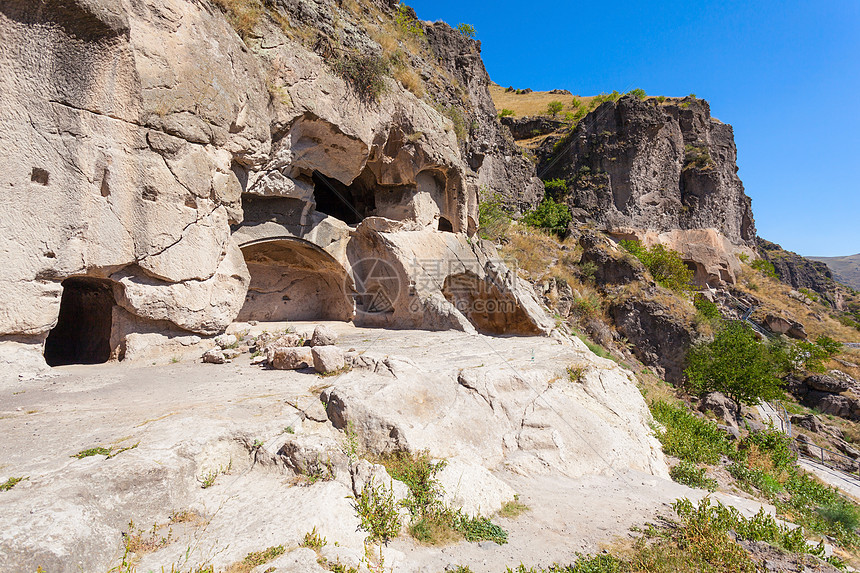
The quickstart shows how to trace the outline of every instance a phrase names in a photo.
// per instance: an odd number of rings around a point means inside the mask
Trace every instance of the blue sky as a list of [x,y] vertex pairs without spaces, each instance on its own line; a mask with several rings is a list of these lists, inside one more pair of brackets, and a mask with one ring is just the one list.
[[860,253],[860,6],[860,1],[746,2],[702,0],[694,2],[611,2],[523,1],[469,2],[446,0],[406,0],[423,20],[444,20],[455,26],[462,21],[473,25],[482,44],[483,58],[492,79],[501,85],[542,90],[561,88],[583,95],[642,87],[648,94],[681,96],[692,93],[710,102],[713,116],[733,125],[738,149],[739,175],[751,197],[759,235],[803,255],[837,256]]

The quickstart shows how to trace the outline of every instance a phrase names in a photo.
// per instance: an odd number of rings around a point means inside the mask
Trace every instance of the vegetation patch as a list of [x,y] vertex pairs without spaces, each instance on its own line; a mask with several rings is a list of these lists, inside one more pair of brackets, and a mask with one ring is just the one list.
[[707,146],[694,146],[689,144],[685,146],[685,153],[683,169],[688,169],[693,168],[702,170],[712,168],[714,164]]
[[716,491],[717,487],[717,481],[706,477],[706,469],[697,466],[689,462],[682,460],[679,464],[673,467],[670,471],[670,477],[675,481],[682,484],[697,488],[705,489],[709,491]]
[[361,494],[353,499],[353,505],[361,520],[361,528],[369,533],[372,540],[386,541],[398,534],[401,526],[393,492],[381,484],[374,484],[372,480],[365,484]]
[[26,475],[21,477],[11,477],[1,484],[0,485],[0,492],[8,491],[15,487],[19,482],[30,479]]
[[375,54],[363,54],[355,52],[346,52],[332,62],[333,71],[345,80],[362,100],[369,102],[377,102],[385,89],[385,77],[390,73],[389,62],[384,58]]
[[621,247],[639,259],[646,267],[659,285],[679,293],[688,293],[692,287],[693,273],[686,265],[678,252],[666,248],[659,244],[649,248],[644,247],[637,241],[624,240],[620,242]]
[[506,235],[512,221],[511,216],[505,208],[502,194],[490,192],[487,188],[482,188],[481,199],[478,209],[479,223],[479,234],[481,238],[486,240],[497,241]]
[[527,213],[523,218],[523,222],[527,225],[533,227],[547,230],[559,236],[566,234],[568,225],[572,221],[572,216],[569,209],[565,204],[556,202],[550,197],[545,197],[541,204],[535,209]]

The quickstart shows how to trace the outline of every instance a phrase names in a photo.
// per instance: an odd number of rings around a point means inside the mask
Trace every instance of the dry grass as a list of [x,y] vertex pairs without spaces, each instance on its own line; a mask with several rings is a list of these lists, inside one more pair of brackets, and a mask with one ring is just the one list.
[[571,96],[546,92],[535,92],[519,95],[514,92],[506,92],[504,87],[491,84],[490,89],[491,96],[499,113],[503,109],[511,109],[517,117],[541,115],[546,115],[547,106],[553,101],[561,101],[565,106],[560,115],[566,112],[572,112],[577,110],[572,105],[574,98],[580,101],[582,106],[587,108],[594,96]]
[[[783,310],[787,311],[793,319],[803,324],[808,335],[813,340],[819,336],[825,335],[842,342],[860,342],[860,332],[853,328],[844,325],[829,315],[830,309],[820,303],[814,302],[808,305],[789,297],[788,293],[793,288],[778,280],[759,272],[744,264],[742,273],[737,285],[739,289],[759,299],[762,303],[762,308],[756,312],[756,316],[770,313],[779,315]],[[855,355],[860,361],[860,352]],[[852,362],[857,362],[848,358]]]
[[226,15],[231,25],[242,38],[245,39],[252,35],[264,11],[263,6],[256,0],[212,0]]
[[423,97],[425,92],[423,83],[417,72],[406,66],[399,67],[394,70],[393,77],[406,89],[419,98]]

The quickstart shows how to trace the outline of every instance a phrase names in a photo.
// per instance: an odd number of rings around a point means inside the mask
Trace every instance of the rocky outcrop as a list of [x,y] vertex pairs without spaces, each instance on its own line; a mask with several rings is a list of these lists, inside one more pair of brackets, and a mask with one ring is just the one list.
[[[419,25],[425,34],[417,51],[400,44],[391,55],[374,38],[395,24],[390,2],[353,6],[354,13],[334,2],[274,1],[244,25],[228,5],[226,14],[207,2],[176,0],[73,1],[65,4],[13,0],[0,7],[0,28],[6,42],[18,48],[0,53],[0,122],[4,142],[0,157],[7,166],[2,181],[0,264],[7,270],[0,279],[0,361],[39,363],[43,345],[70,348],[83,338],[93,340],[81,362],[128,356],[128,337],[142,333],[170,338],[218,334],[233,320],[350,319],[355,315],[355,270],[348,247],[355,226],[370,216],[408,223],[409,228],[466,236],[476,232],[479,185],[505,196],[511,205],[531,206],[543,191],[532,164],[521,156],[496,119],[478,44],[442,23]],[[358,91],[341,63],[384,55],[419,73],[428,88],[423,99],[389,76],[381,76],[382,91],[377,100]],[[459,253],[478,261],[469,248]]]
[[791,251],[786,251],[779,245],[758,237],[756,245],[758,253],[763,259],[773,264],[777,275],[781,281],[797,289],[803,288],[814,291],[820,295],[832,306],[841,310],[843,303],[843,294],[840,287],[835,282],[831,271],[825,263],[805,258]]
[[469,39],[442,21],[424,26],[428,42],[440,65],[457,80],[452,89],[444,93],[447,100],[444,104],[450,108],[459,106],[465,97],[469,103],[465,122],[470,132],[465,146],[467,161],[471,169],[477,173],[476,184],[490,193],[498,193],[514,211],[523,212],[539,203],[544,193],[543,183],[536,175],[534,164],[524,156],[511,137],[508,131],[501,126],[497,118],[497,111],[489,92],[490,78],[480,57],[480,42]]
[[502,125],[508,128],[512,136],[516,140],[523,140],[552,133],[562,128],[567,124],[560,120],[554,120],[543,116],[521,117],[511,117],[509,116],[500,118]]
[[695,339],[695,329],[679,317],[669,308],[646,295],[616,300],[610,306],[609,311],[618,331],[632,343],[632,351],[640,361],[656,368],[665,380],[673,384],[680,385],[683,381],[683,371],[686,354]]
[[583,118],[563,142],[550,143],[542,149],[540,167],[546,178],[563,178],[569,182],[570,192],[566,200],[570,206],[585,209],[601,228],[611,231],[622,227],[662,232],[683,229],[716,229],[735,245],[754,245],[755,229],[750,202],[737,175],[736,150],[731,127],[711,117],[707,102],[692,97],[660,103],[655,99],[641,100],[632,96],[625,96],[616,102],[606,102]]

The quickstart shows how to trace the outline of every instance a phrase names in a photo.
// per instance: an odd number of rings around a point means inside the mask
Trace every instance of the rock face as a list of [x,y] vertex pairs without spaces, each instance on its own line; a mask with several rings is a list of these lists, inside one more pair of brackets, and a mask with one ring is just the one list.
[[686,354],[694,340],[695,332],[692,326],[685,323],[659,302],[644,295],[614,302],[608,310],[615,323],[617,330],[633,344],[633,352],[641,361],[663,371],[663,379],[673,384],[680,384],[683,380],[683,371]]
[[570,194],[566,200],[573,207],[584,209],[604,229],[632,228],[662,232],[678,229],[716,229],[734,244],[752,246],[755,240],[755,228],[750,202],[736,173],[736,150],[731,127],[711,117],[707,102],[693,98],[658,103],[656,99],[642,101],[632,96],[625,96],[616,102],[606,102],[585,117],[558,148],[557,154],[549,146],[542,152],[540,169],[547,169],[546,177],[564,178],[569,182]]
[[841,290],[835,282],[831,271],[825,263],[805,258],[793,252],[786,251],[779,245],[763,239],[757,238],[757,249],[760,256],[774,265],[775,270],[780,280],[796,289],[802,288],[814,291],[820,295],[831,305],[838,309],[843,307],[843,298]]
[[[63,4],[13,0],[0,7],[0,26],[5,42],[18,48],[0,53],[0,121],[3,164],[0,248],[0,342],[3,360],[38,362],[43,352],[52,364],[124,358],[130,336],[142,333],[169,338],[219,334],[238,316],[243,320],[353,319],[357,284],[367,278],[349,246],[355,226],[370,216],[407,223],[401,228],[462,236],[476,232],[479,185],[504,196],[511,205],[531,206],[543,191],[532,164],[521,156],[496,119],[478,44],[442,23],[419,25],[425,36],[416,52],[399,45],[408,71],[419,71],[427,96],[419,97],[388,76],[379,100],[368,99],[333,71],[331,44],[338,43],[347,57],[390,56],[375,40],[395,24],[390,2],[354,6],[355,14],[333,2],[270,2],[242,38],[230,26],[230,17],[207,3],[185,0],[76,0]],[[410,326],[433,326],[412,320]]]

